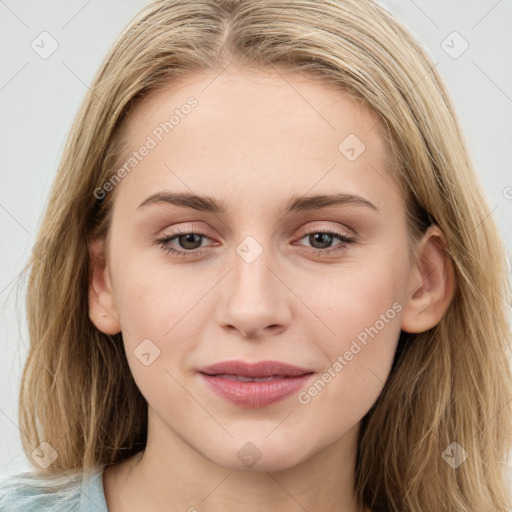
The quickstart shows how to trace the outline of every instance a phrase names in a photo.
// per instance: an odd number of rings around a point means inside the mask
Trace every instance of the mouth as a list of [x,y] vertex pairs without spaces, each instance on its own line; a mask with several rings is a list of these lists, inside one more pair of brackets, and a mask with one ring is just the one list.
[[225,361],[201,368],[199,372],[209,375],[253,378],[258,379],[295,377],[314,372],[313,370],[278,361],[266,360],[253,363],[249,363],[239,360]]
[[248,363],[241,361],[227,361],[201,368],[199,373],[209,389],[235,405],[251,408],[261,407],[275,403],[288,397],[300,389],[315,372],[309,369],[275,361],[263,361],[256,363]]
[[230,380],[241,382],[262,382],[275,380],[279,379],[294,378],[287,375],[282,375],[267,377],[248,377],[240,375],[220,374],[213,374],[204,374],[216,377],[224,378]]

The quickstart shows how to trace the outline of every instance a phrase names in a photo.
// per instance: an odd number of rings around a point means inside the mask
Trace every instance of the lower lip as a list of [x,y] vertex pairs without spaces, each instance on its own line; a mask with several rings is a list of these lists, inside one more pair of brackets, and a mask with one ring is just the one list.
[[209,388],[224,398],[239,406],[251,408],[256,408],[261,407],[275,403],[284,399],[296,392],[314,375],[313,373],[307,374],[301,376],[280,378],[267,381],[253,382],[242,382],[200,373]]

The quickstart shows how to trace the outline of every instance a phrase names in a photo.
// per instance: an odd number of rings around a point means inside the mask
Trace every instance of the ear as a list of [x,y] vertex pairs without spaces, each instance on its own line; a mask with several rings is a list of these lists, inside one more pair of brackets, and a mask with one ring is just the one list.
[[90,268],[89,293],[89,316],[94,325],[102,332],[110,335],[119,333],[122,329],[119,321],[112,288],[111,288],[109,271],[106,261],[104,246],[105,243],[103,239],[97,239],[90,242],[89,249],[91,261]]
[[412,267],[408,285],[408,294],[402,315],[402,330],[411,333],[418,333],[423,332],[437,325],[448,308],[455,291],[455,274],[452,259],[446,251],[446,241],[443,233],[437,224],[429,227],[421,240],[418,244],[416,261]]

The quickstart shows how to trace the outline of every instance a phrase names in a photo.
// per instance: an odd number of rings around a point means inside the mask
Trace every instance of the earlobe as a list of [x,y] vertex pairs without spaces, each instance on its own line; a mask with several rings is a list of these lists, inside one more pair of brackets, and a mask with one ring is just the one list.
[[452,260],[446,250],[446,243],[444,235],[438,226],[434,225],[428,229],[418,246],[417,260],[412,268],[409,283],[408,293],[402,317],[402,330],[411,333],[423,332],[437,325],[447,310],[455,292],[455,274]]
[[89,303],[89,316],[94,325],[103,333],[111,335],[119,333],[121,329],[110,280],[109,272],[106,262],[104,247],[104,240],[97,239],[90,242],[89,248],[90,258]]

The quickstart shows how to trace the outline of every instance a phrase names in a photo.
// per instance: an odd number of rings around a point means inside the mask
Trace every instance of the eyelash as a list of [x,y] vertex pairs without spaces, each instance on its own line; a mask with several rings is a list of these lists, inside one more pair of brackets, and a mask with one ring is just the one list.
[[[177,256],[197,256],[202,254],[206,249],[184,250],[177,250],[170,246],[168,243],[176,239],[181,235],[190,234],[194,234],[208,239],[208,234],[202,232],[189,230],[187,231],[182,231],[178,228],[173,235],[163,237],[155,240],[155,241],[165,252],[173,254]],[[300,240],[310,235],[320,233],[329,235],[339,239],[341,243],[333,247],[322,249],[318,249],[314,248],[308,252],[321,256],[335,252],[339,252],[347,250],[347,245],[355,242],[355,240],[341,233],[327,230],[312,230],[304,233],[299,240]]]

